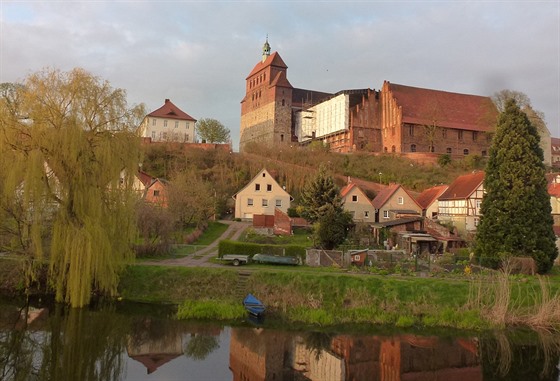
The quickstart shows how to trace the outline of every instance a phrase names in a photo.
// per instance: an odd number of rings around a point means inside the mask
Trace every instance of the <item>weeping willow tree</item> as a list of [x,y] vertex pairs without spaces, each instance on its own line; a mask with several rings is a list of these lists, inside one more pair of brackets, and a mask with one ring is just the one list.
[[[11,251],[23,255],[30,265],[28,275],[33,276],[32,264],[46,258],[49,264],[49,282],[56,292],[56,299],[76,307],[87,304],[93,291],[111,294],[116,291],[119,273],[132,254],[130,243],[135,236],[133,178],[140,160],[139,141],[134,131],[144,113],[143,106],[127,107],[125,90],[112,88],[110,84],[80,69],[64,72],[52,69],[45,69],[26,78],[22,85],[13,87],[13,91],[5,93],[0,103],[0,154],[3,158],[0,170],[1,183],[0,194],[2,244]],[[15,108],[12,99],[17,99]]]

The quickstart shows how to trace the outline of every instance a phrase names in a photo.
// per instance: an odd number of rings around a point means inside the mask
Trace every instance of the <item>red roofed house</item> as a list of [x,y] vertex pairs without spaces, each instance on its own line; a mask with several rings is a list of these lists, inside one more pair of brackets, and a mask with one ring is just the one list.
[[169,99],[165,99],[164,105],[158,109],[148,114],[143,120],[140,126],[140,136],[144,138],[151,139],[152,142],[172,142],[191,143],[195,141],[195,128],[196,120],[173,104]]
[[413,87],[395,84],[385,81],[381,91],[381,130],[385,152],[432,152],[441,154],[460,155],[476,154],[482,156],[487,156],[498,113],[496,108],[490,97],[463,94]]
[[448,185],[439,185],[427,189],[422,192],[416,199],[417,203],[422,207],[422,212],[423,216],[432,219],[437,219],[438,213],[438,199],[440,195],[448,189]]
[[484,179],[484,172],[480,171],[457,177],[445,192],[439,196],[438,203],[439,212],[438,213],[438,219],[442,222],[450,222],[455,227],[460,235],[470,235],[475,233],[480,219],[480,206],[482,202],[484,191],[483,183]]
[[403,218],[412,217],[420,217],[422,213],[422,208],[410,194],[399,184],[392,184],[379,192],[372,202],[372,204],[375,209],[375,222],[386,222]]
[[293,135],[292,126],[292,110],[301,109],[305,102],[318,101],[332,94],[294,88],[287,79],[287,66],[277,52],[271,54],[268,38],[263,47],[262,60],[257,64],[246,78],[246,93],[241,103],[240,144],[240,151],[242,151],[247,143],[254,142],[272,145],[279,144],[291,144]]
[[345,187],[341,189],[341,197],[344,203],[344,209],[351,214],[354,222],[375,222],[375,209],[372,204],[371,201],[358,185],[350,181]]

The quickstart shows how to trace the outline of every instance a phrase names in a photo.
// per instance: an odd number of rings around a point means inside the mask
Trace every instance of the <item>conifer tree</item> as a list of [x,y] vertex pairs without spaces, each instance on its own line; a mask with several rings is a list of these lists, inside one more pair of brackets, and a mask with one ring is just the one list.
[[481,210],[482,217],[477,230],[476,243],[476,253],[483,264],[495,267],[507,256],[520,256],[533,257],[540,273],[548,271],[552,266],[557,255],[550,200],[547,190],[547,183],[543,161],[543,152],[539,145],[540,139],[536,128],[512,98],[505,103],[504,111],[500,114],[487,165],[484,183],[486,193],[482,201]]
[[1,241],[11,251],[20,254],[33,264],[38,259],[47,259],[49,264],[49,280],[56,293],[56,300],[78,307],[88,303],[94,290],[110,294],[116,292],[119,272],[132,256],[131,243],[136,235],[133,210],[135,195],[132,189],[133,179],[140,161],[139,140],[134,131],[144,113],[143,106],[128,108],[124,91],[111,86],[81,69],[65,72],[49,69],[28,76],[17,90],[18,108],[9,107],[5,99],[0,101],[0,153],[2,157],[0,169],[0,231],[13,237]]
[[328,175],[325,165],[320,165],[319,171],[316,177],[308,182],[302,191],[300,205],[302,207],[301,216],[307,219],[310,223],[314,224],[315,234],[323,248],[327,249],[332,249],[345,240],[352,221],[350,214],[343,207],[343,202],[338,188],[334,182],[332,176]]

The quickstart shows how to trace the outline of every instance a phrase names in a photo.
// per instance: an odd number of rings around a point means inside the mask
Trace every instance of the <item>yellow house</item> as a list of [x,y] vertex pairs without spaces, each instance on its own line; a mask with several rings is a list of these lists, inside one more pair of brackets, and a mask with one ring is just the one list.
[[233,196],[235,203],[235,218],[239,218],[245,220],[252,220],[254,215],[274,215],[275,207],[286,214],[293,198],[275,180],[266,169],[262,169],[246,186]]
[[344,203],[344,209],[351,214],[354,222],[361,222],[365,223],[370,222],[375,222],[375,210],[369,198],[357,184],[350,182],[341,190],[341,197]]

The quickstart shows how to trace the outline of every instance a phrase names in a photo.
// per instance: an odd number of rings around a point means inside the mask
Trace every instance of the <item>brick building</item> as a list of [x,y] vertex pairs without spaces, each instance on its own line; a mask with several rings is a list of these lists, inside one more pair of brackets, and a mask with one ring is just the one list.
[[301,109],[304,104],[315,102],[331,95],[326,93],[294,88],[287,79],[287,66],[277,52],[271,53],[270,46],[267,39],[263,47],[262,59],[255,66],[246,79],[246,93],[241,103],[240,151],[243,151],[246,144],[252,142],[274,145],[279,144],[291,144],[293,139],[292,111]]
[[295,142],[307,144],[315,140],[328,144],[331,150],[337,152],[352,152],[361,150],[412,155],[419,153],[448,154],[452,156],[463,156],[471,154],[487,156],[498,113],[491,99],[487,97],[420,88],[395,84],[385,81],[380,91],[369,89],[342,90],[334,94],[294,88],[287,79],[287,66],[277,52],[271,54],[268,39],[263,47],[262,59],[253,69],[246,79],[246,93],[241,105],[240,151],[248,142],[259,142],[271,145]]

